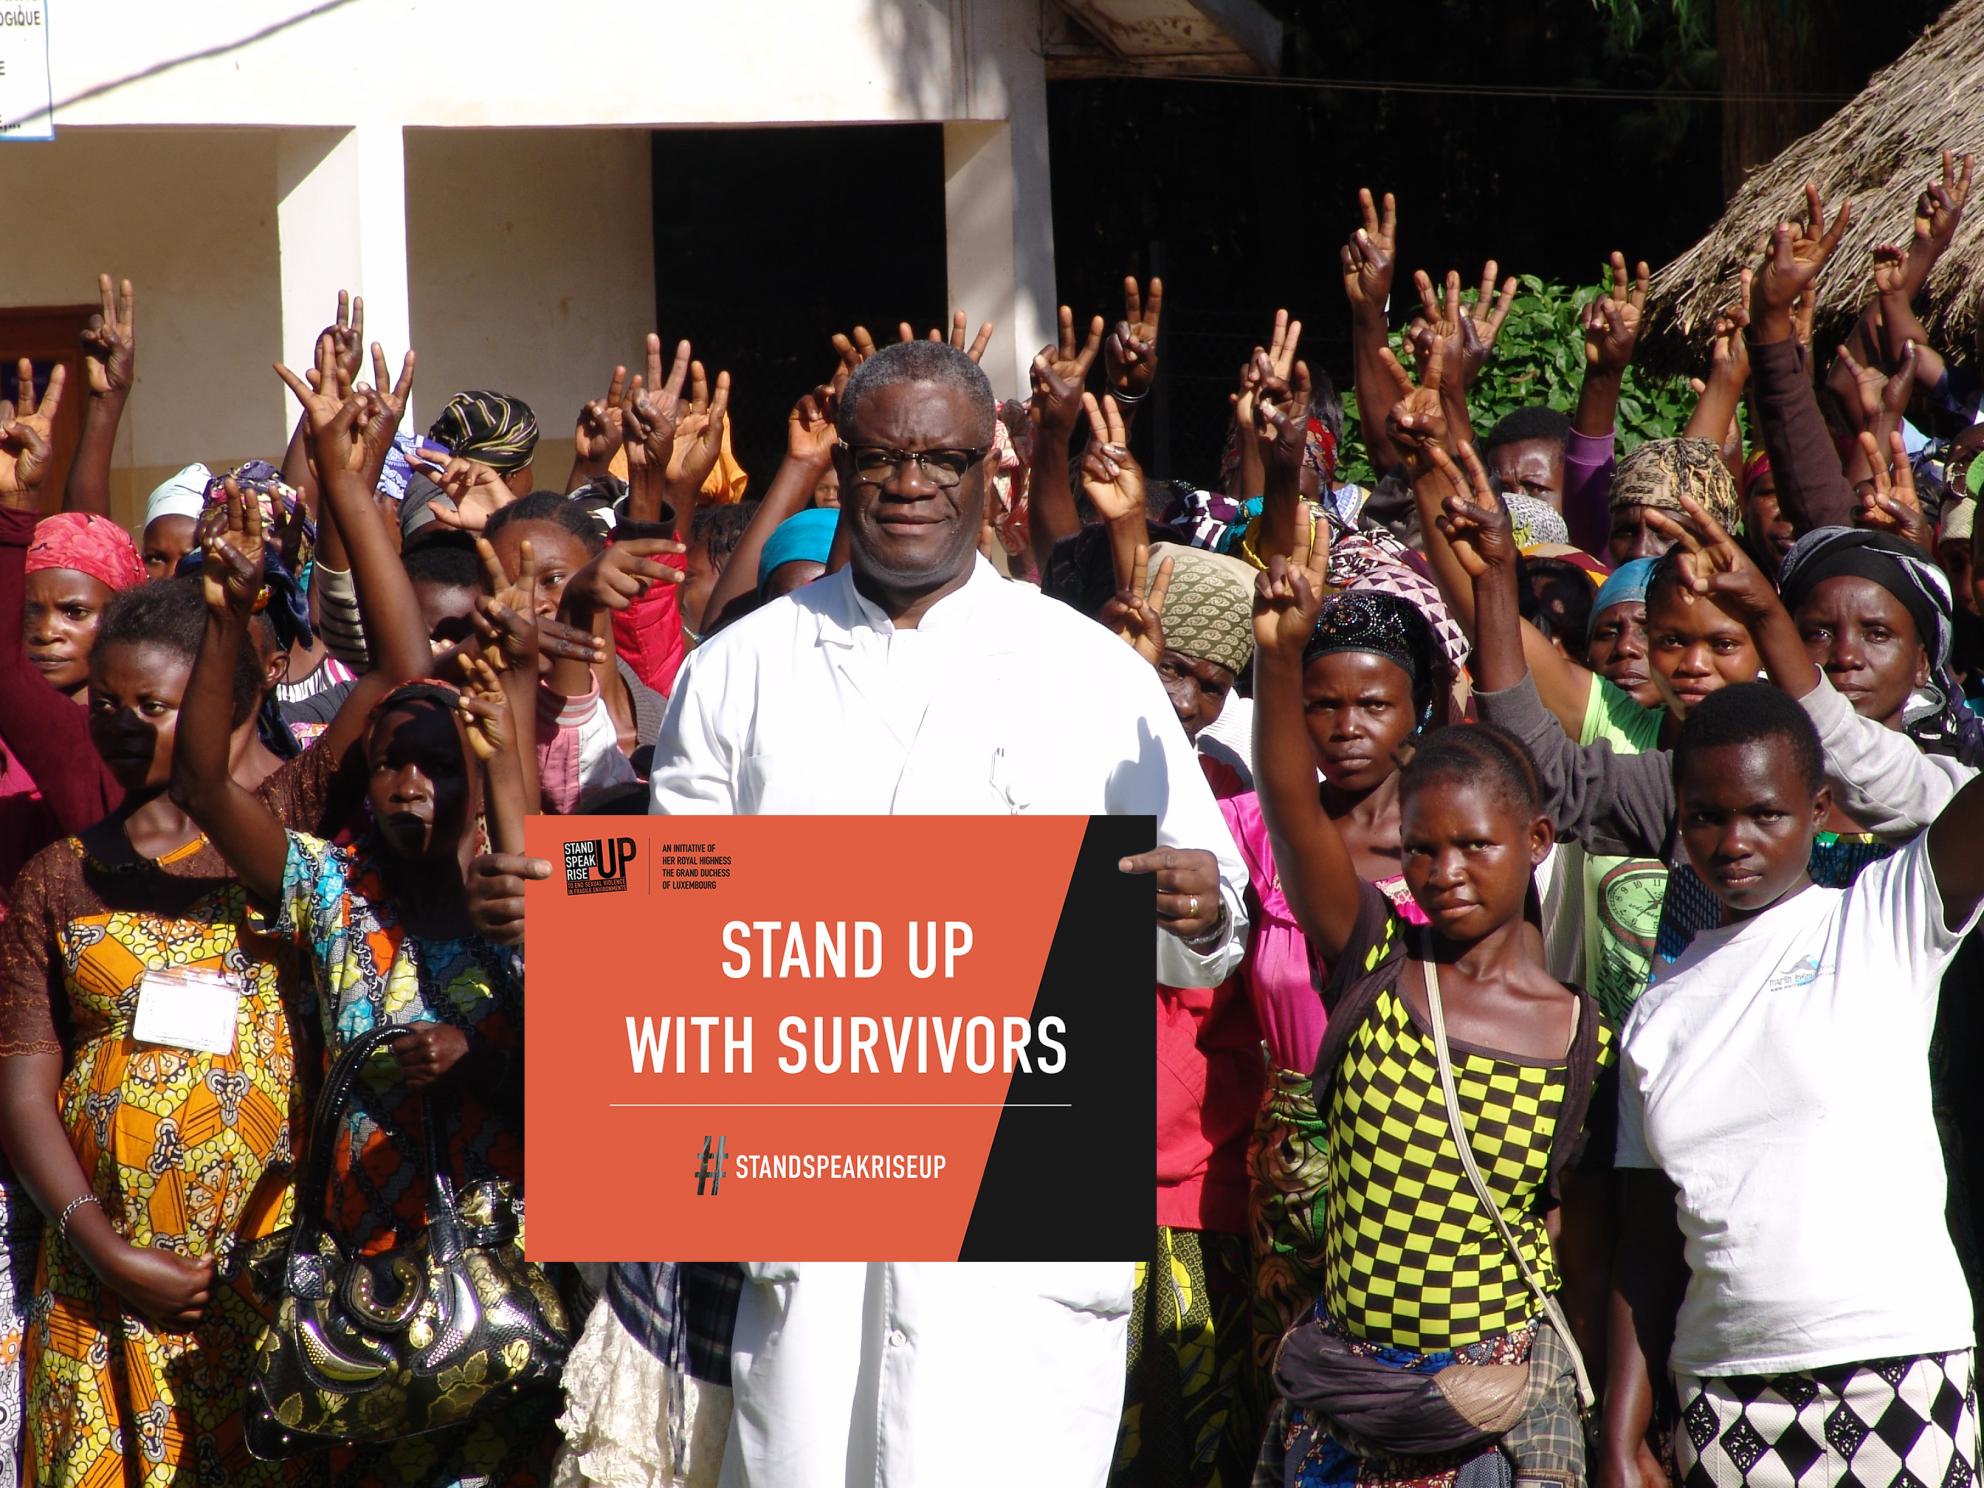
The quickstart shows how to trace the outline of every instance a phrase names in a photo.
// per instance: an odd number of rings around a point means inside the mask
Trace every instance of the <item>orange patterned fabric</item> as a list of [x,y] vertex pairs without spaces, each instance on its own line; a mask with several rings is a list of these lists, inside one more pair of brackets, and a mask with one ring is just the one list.
[[[48,1233],[27,1315],[27,1454],[33,1481],[50,1485],[282,1484],[323,1474],[323,1462],[260,1463],[243,1443],[244,1380],[263,1320],[231,1262],[239,1247],[290,1222],[293,1170],[309,1114],[298,1071],[298,1035],[315,1013],[285,1000],[301,984],[293,951],[272,937],[242,933],[246,895],[205,843],[195,843],[139,875],[115,876],[89,862],[73,838],[40,854],[22,875],[0,949],[6,1000],[47,997],[67,1032],[59,1117],[110,1222],[128,1242],[221,1261],[224,1280],[199,1327],[183,1335],[158,1332],[97,1280],[77,1252]],[[137,1043],[130,1037],[140,975],[159,966],[225,970],[241,985],[233,1054],[221,1055]],[[305,1037],[306,1066],[314,1071],[314,1044]]]

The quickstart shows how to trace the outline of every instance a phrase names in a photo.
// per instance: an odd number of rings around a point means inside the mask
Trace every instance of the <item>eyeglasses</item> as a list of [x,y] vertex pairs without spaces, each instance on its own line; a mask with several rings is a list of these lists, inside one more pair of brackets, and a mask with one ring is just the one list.
[[906,462],[914,462],[925,478],[934,486],[947,489],[957,486],[965,475],[989,453],[989,447],[911,451],[874,446],[854,445],[839,439],[836,446],[847,453],[859,479],[864,483],[878,486],[900,472]]

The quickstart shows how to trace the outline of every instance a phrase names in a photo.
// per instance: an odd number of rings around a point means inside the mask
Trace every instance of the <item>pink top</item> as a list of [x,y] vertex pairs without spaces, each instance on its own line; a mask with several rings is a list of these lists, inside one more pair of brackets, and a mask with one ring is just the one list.
[[[1277,1068],[1302,1072],[1311,1071],[1319,1052],[1326,1021],[1317,982],[1324,969],[1314,965],[1308,944],[1282,891],[1257,794],[1247,793],[1218,801],[1249,872],[1255,906],[1248,953],[1240,974],[1246,983],[1263,1043]],[[1375,882],[1409,922],[1424,924],[1427,920],[1399,875]]]

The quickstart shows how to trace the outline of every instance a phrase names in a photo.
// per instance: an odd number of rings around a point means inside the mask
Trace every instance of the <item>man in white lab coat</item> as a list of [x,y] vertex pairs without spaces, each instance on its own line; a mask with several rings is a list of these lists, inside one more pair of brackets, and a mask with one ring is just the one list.
[[[1219,985],[1244,954],[1246,872],[1156,673],[1109,631],[1033,589],[1001,579],[978,555],[996,408],[989,384],[968,356],[936,342],[889,346],[854,371],[840,400],[837,461],[851,565],[733,624],[693,653],[678,680],[656,750],[651,799],[655,813],[1153,814],[1159,849],[1124,865],[1156,877],[1158,981],[1183,988]],[[850,1485],[1100,1485],[1106,1480],[1121,1408],[1133,1264],[778,1264],[749,1266],[733,1338],[734,1415],[722,1470],[724,1488],[846,1488]]]

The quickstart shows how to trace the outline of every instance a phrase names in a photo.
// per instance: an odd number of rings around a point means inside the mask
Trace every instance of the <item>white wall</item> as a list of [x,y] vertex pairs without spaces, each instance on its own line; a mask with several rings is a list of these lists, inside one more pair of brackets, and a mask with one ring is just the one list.
[[985,51],[973,12],[1013,13],[1028,38],[1038,33],[1038,0],[677,0],[598,9],[502,0],[209,0],[196,5],[143,0],[69,0],[51,14],[51,64],[59,124],[215,122],[336,125],[368,120],[447,126],[665,125],[994,119],[1007,117],[1000,54]]
[[539,483],[560,488],[569,468],[573,426],[580,403],[603,394],[616,361],[639,370],[644,335],[655,326],[649,135],[637,130],[409,130],[405,136],[409,293],[414,343],[419,354],[416,394],[423,429],[452,393],[480,386],[522,397],[537,413],[544,438],[536,464]]
[[94,303],[99,270],[135,281],[138,380],[120,428],[114,493],[119,519],[130,520],[133,487],[146,490],[167,472],[193,460],[280,459],[285,437],[272,412],[280,386],[269,366],[280,354],[280,290],[274,195],[275,136],[266,130],[106,132],[76,130],[62,133],[55,144],[0,144],[0,198],[9,202],[9,240],[0,269],[0,303],[16,306]]

